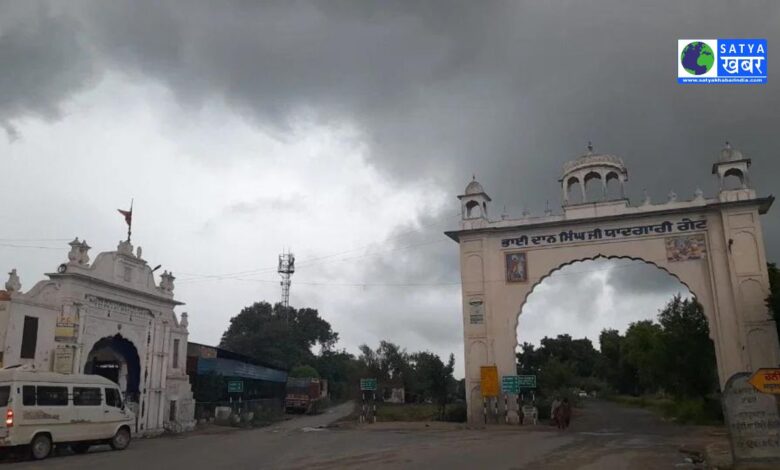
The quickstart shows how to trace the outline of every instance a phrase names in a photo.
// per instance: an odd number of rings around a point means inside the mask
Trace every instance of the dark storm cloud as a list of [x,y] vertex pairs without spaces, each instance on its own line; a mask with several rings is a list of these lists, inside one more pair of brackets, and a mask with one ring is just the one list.
[[[363,133],[370,161],[396,181],[431,181],[453,195],[451,212],[457,211],[456,196],[474,172],[494,199],[494,218],[504,204],[515,217],[526,206],[536,213],[560,203],[557,182],[563,162],[580,154],[590,139],[598,150],[623,156],[630,170],[629,194],[637,201],[645,187],[658,202],[673,188],[685,200],[699,186],[713,196],[716,183],[709,170],[724,140],[729,139],[754,160],[752,181],[762,195],[775,190],[780,170],[778,129],[780,125],[780,81],[772,80],[761,86],[678,86],[675,80],[677,39],[689,37],[759,37],[780,45],[780,2],[625,2],[616,0],[596,2],[261,2],[80,2],[56,19],[43,7],[35,17],[4,28],[0,41],[4,67],[21,64],[21,75],[0,82],[0,94],[14,97],[0,103],[0,120],[12,127],[14,118],[30,113],[55,115],[60,101],[83,86],[93,70],[112,69],[159,82],[171,90],[183,107],[196,108],[211,99],[223,100],[254,123],[281,136],[296,119],[312,119],[323,125],[351,123]],[[456,251],[445,243],[423,246],[413,252],[381,258],[366,271],[390,281],[439,282],[458,272]],[[630,292],[662,290],[661,281],[609,275],[609,282]],[[764,219],[769,259],[780,259],[780,221],[775,212]],[[422,224],[419,241],[441,237],[442,225],[457,226],[457,217],[447,223]],[[33,76],[29,56],[46,67],[46,74]]]
[[0,115],[0,126],[12,141],[20,137],[13,120],[31,116],[50,119],[59,117],[61,113],[61,104],[73,94],[92,83],[94,71],[88,46],[81,40],[77,23],[73,18],[58,14],[46,5],[33,2],[5,2],[0,8]]
[[[7,53],[3,64],[33,64],[25,57],[31,55],[49,71],[31,80],[42,93],[19,92],[29,73],[1,85],[4,95],[19,96],[5,112],[18,114],[30,109],[52,113],[65,92],[79,89],[87,56],[75,35],[99,52],[98,65],[152,78],[168,86],[185,106],[198,106],[207,99],[220,97],[261,126],[283,132],[288,123],[303,116],[325,123],[348,121],[360,127],[367,137],[372,161],[397,178],[433,177],[455,195],[471,173],[475,171],[495,200],[516,215],[524,205],[539,213],[548,199],[553,207],[560,202],[556,185],[560,164],[584,150],[585,141],[594,140],[597,150],[624,156],[631,171],[630,194],[636,199],[646,187],[655,200],[663,200],[670,189],[687,198],[699,186],[712,195],[715,183],[708,170],[724,140],[731,139],[754,160],[754,183],[764,194],[774,189],[780,163],[774,156],[779,143],[774,130],[780,127],[780,85],[775,79],[762,86],[678,86],[675,81],[676,39],[687,37],[766,37],[770,44],[780,43],[780,5],[776,2],[670,2],[635,5],[617,1],[587,2],[262,2],[80,2],[54,23],[44,7],[34,19],[18,22],[26,27],[4,33],[5,50],[27,49],[31,52]],[[767,240],[779,239],[778,217],[767,220]],[[780,247],[770,242],[769,257],[780,257]]]

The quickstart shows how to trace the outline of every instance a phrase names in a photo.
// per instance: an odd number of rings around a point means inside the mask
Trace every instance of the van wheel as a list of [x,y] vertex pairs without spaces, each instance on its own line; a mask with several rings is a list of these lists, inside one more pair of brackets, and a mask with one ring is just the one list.
[[33,439],[30,446],[30,453],[33,459],[38,460],[44,459],[49,456],[52,450],[52,440],[48,435],[44,434],[37,434]]
[[77,454],[82,454],[87,453],[90,447],[90,444],[71,444],[70,447],[73,452]]
[[115,450],[124,450],[129,446],[131,438],[129,430],[126,428],[120,428],[110,442],[110,446]]

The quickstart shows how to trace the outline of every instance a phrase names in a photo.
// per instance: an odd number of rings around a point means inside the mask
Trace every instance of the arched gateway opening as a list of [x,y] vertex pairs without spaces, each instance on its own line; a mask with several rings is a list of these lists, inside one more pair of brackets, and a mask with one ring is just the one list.
[[118,334],[112,337],[106,337],[96,342],[88,355],[84,368],[84,373],[99,375],[109,379],[118,384],[125,395],[125,400],[137,403],[139,399],[140,367],[140,361],[137,350],[131,341]]
[[589,397],[615,393],[623,395],[662,397],[669,403],[685,401],[702,405],[696,419],[719,420],[715,353],[707,318],[692,292],[677,278],[653,264],[634,259],[598,257],[564,264],[537,281],[520,309],[517,327],[517,374],[537,376],[537,388],[532,393],[521,394],[522,404],[537,406],[542,419],[547,419],[554,396],[565,396],[577,401]]
[[[692,191],[693,199],[684,201],[671,194],[667,201],[653,203],[647,195],[639,205],[631,205],[629,199],[603,200],[586,204],[570,202],[570,182],[582,181],[590,174],[617,175],[621,194],[625,194],[628,172],[621,158],[613,155],[595,153],[590,144],[587,153],[565,164],[560,182],[563,202],[562,213],[491,220],[487,216],[491,200],[480,183],[472,180],[464,195],[459,196],[464,214],[459,229],[446,234],[460,245],[466,388],[470,423],[483,423],[482,396],[499,387],[482,389],[482,371],[487,380],[517,375],[516,351],[518,318],[522,307],[544,279],[574,263],[602,258],[630,259],[650,264],[674,277],[694,294],[706,318],[717,361],[718,386],[722,389],[734,374],[751,373],[762,367],[775,367],[780,361],[780,353],[775,326],[764,301],[770,290],[760,217],[768,211],[773,201],[772,197],[758,197],[748,183],[749,159],[727,145],[713,166],[720,190],[715,197],[706,198],[701,190]],[[733,169],[740,170],[745,184],[735,190],[723,186],[723,177]],[[483,214],[467,216],[466,205],[473,201],[486,208]],[[516,405],[509,403],[508,407],[509,421],[517,420]]]

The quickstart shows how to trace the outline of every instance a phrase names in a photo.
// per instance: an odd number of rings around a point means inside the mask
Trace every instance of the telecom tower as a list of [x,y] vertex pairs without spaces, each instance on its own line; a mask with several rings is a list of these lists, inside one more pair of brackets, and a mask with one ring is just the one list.
[[287,252],[279,255],[278,273],[281,275],[282,279],[281,283],[282,289],[282,300],[281,302],[284,307],[289,307],[289,297],[291,281],[291,276],[295,270],[294,266],[295,260],[294,254]]

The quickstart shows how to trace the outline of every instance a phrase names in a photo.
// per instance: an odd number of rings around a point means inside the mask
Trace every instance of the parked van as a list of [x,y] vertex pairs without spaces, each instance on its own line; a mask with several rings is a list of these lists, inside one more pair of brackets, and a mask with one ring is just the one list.
[[130,444],[132,427],[135,420],[133,413],[125,408],[118,385],[102,376],[43,372],[18,367],[0,370],[0,419],[5,418],[0,428],[0,447],[28,446],[33,459],[45,459],[51,452],[55,444],[67,444],[77,453],[86,453],[91,445],[108,443],[115,450],[123,450]]

